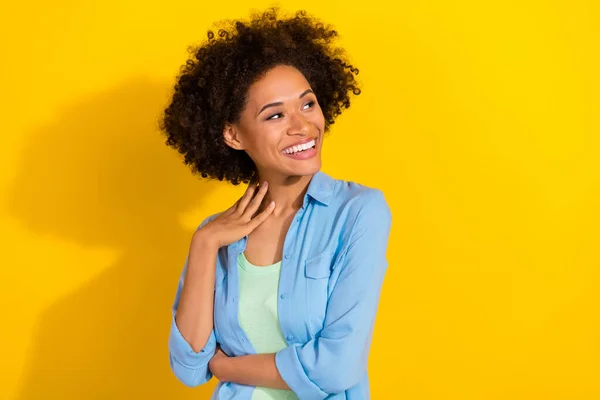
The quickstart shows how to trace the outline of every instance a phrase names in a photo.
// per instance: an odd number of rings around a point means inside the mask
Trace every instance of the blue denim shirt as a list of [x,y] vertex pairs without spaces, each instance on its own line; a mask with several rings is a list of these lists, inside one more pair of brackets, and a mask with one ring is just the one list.
[[[281,328],[288,346],[275,354],[277,369],[285,382],[302,400],[325,399],[363,400],[369,398],[369,384],[367,372],[368,357],[380,293],[388,263],[386,253],[391,224],[391,213],[382,191],[352,182],[337,180],[320,171],[311,178],[302,206],[295,216],[285,237],[278,295],[278,312]],[[217,255],[215,288],[214,327],[207,343],[201,351],[195,352],[182,336],[174,321],[184,280],[187,261],[182,272],[174,303],[169,343],[171,369],[180,381],[189,386],[196,386],[207,382],[212,376],[208,364],[218,343],[228,356],[257,354],[238,322],[238,278],[236,264],[239,253],[244,251],[247,241],[245,237],[230,245],[220,248]],[[219,382],[212,396],[215,400],[249,400],[255,387],[228,382]],[[219,214],[214,214],[205,219],[201,227]]]

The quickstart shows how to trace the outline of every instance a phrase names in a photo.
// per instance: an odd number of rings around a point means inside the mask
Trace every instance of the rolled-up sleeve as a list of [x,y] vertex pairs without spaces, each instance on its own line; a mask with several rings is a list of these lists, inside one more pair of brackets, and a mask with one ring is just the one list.
[[[170,355],[170,365],[173,372],[178,379],[186,385],[192,387],[200,385],[209,381],[212,377],[208,364],[215,352],[217,343],[213,329],[205,346],[198,352],[194,351],[191,346],[183,337],[177,326],[175,318],[179,303],[186,273],[188,262],[187,257],[184,267],[179,279],[179,282],[174,302],[172,307],[171,326],[168,343]],[[198,229],[203,226],[215,216],[210,216],[202,222]]]
[[323,329],[314,339],[304,344],[294,344],[276,353],[276,365],[283,379],[294,392],[303,400],[324,399],[330,394],[343,392],[360,382],[367,372],[368,357],[381,289],[388,264],[386,255],[391,223],[391,212],[382,192],[375,188],[365,193],[356,212],[348,245],[338,268],[342,268],[328,301]]

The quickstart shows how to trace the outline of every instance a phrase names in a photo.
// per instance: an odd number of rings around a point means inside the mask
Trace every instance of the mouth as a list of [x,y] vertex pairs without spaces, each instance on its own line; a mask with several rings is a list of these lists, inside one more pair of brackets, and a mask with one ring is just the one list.
[[313,139],[309,141],[308,142],[297,145],[291,146],[283,150],[282,153],[286,155],[292,155],[300,153],[307,151],[311,149],[315,149],[316,145],[316,139]]
[[285,149],[281,153],[285,156],[294,159],[298,160],[302,160],[311,158],[317,154],[316,145],[316,138],[307,142],[297,145],[291,146]]

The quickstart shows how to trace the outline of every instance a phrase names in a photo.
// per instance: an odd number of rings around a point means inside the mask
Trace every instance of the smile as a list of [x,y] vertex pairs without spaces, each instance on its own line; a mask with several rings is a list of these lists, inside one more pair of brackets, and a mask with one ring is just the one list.
[[283,150],[283,153],[289,155],[300,153],[313,148],[315,147],[316,143],[315,139],[312,140],[306,143],[289,147]]

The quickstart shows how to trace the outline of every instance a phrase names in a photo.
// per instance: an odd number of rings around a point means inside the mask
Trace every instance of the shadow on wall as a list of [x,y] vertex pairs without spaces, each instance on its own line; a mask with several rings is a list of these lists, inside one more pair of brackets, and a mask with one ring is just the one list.
[[[11,212],[28,228],[41,235],[51,235],[83,246],[113,248],[121,252],[117,262],[92,281],[49,307],[40,318],[34,340],[30,347],[19,399],[208,399],[217,381],[191,390],[175,379],[169,367],[167,342],[170,325],[170,309],[192,234],[179,225],[178,214],[191,208],[200,206],[205,198],[220,183],[199,180],[182,162],[175,151],[164,144],[165,138],[158,132],[157,121],[168,98],[170,86],[139,80],[83,100],[63,110],[54,122],[31,133],[12,191]],[[86,259],[81,259],[78,268],[86,268]]]

